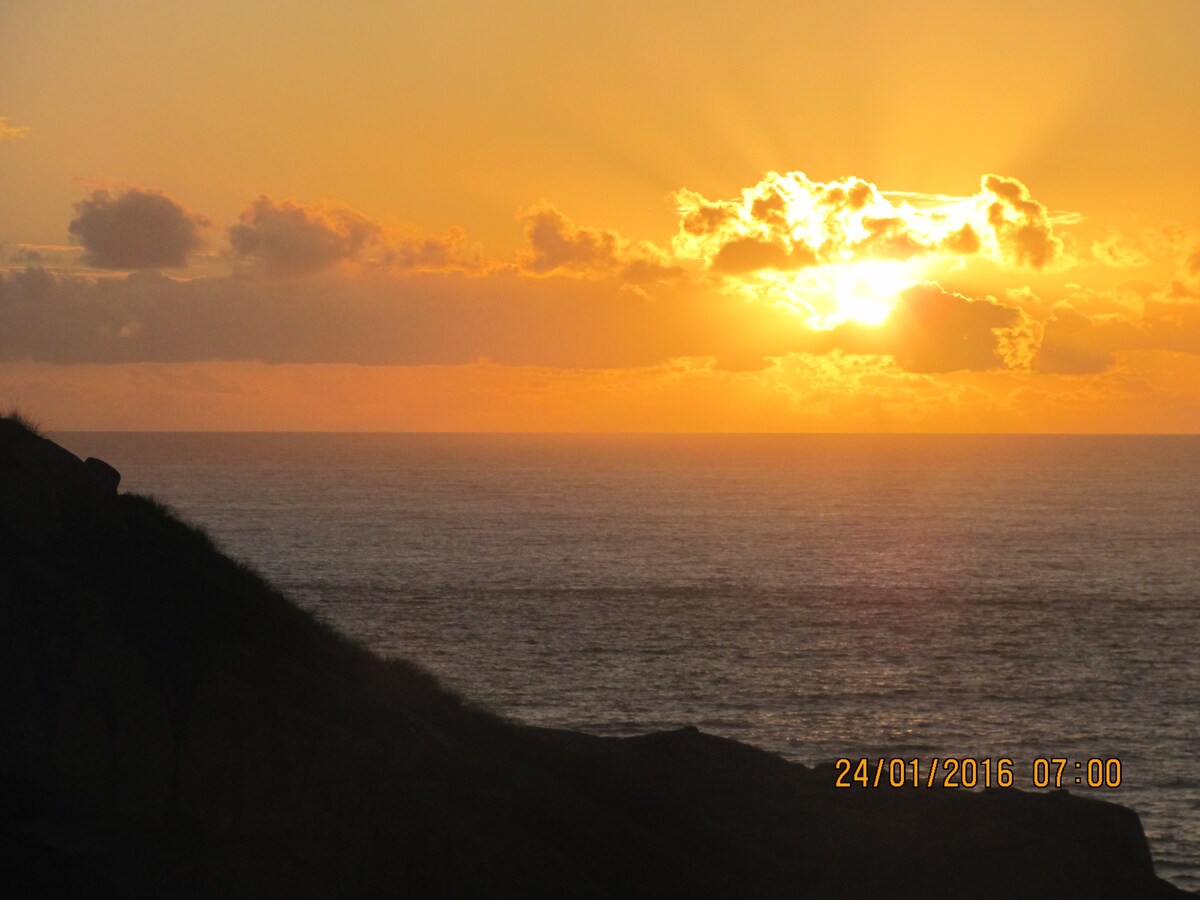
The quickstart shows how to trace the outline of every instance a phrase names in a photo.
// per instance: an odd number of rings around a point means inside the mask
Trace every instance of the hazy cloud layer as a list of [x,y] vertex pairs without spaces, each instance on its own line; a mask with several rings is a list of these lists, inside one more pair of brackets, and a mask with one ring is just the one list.
[[452,366],[269,365],[258,362],[138,363],[119,365],[56,365],[0,361],[0,381],[10,402],[39,413],[48,427],[80,429],[350,430],[431,431],[459,430],[664,431],[725,430],[770,431],[1194,431],[1200,406],[1192,386],[1200,381],[1200,356],[1173,354],[1138,355],[1136,374],[1125,367],[1089,377],[1043,374],[1035,379],[1001,372],[926,375],[904,372],[882,357],[835,353],[788,354],[755,371],[724,371],[706,359],[678,359],[645,368],[595,369],[506,366],[483,362]]
[[0,116],[0,142],[19,139],[28,135],[33,129],[29,126],[18,126],[10,125],[6,117]]
[[952,293],[932,283],[905,289],[889,319],[877,327],[847,321],[831,329],[813,328],[791,310],[771,304],[749,305],[743,297],[709,286],[680,282],[655,286],[653,295],[623,289],[620,278],[529,277],[513,272],[476,276],[461,272],[425,272],[402,277],[386,272],[349,278],[335,274],[283,282],[235,276],[178,281],[150,271],[104,280],[65,276],[31,267],[0,276],[0,358],[68,362],[184,361],[214,359],[304,363],[463,364],[483,358],[501,364],[596,368],[652,365],[677,357],[710,358],[724,370],[757,370],[787,353],[829,354],[835,352],[891,358],[901,370],[922,374],[967,371],[1097,372],[1110,366],[1116,353],[1147,348],[1200,354],[1200,303],[1147,300],[1140,318],[1090,317],[1061,304],[1042,322],[1017,306]]
[[1149,263],[1149,257],[1139,242],[1114,229],[1104,238],[1093,242],[1091,247],[1094,258],[1108,266],[1121,269],[1141,267]]
[[1044,336],[1033,368],[1039,372],[1078,374],[1098,373],[1109,369],[1120,352],[1142,350],[1163,350],[1191,354],[1200,354],[1200,301],[1167,301],[1150,299],[1145,302],[1142,316],[1135,320],[1112,316],[1090,317],[1066,304],[1056,306],[1044,329]]
[[333,273],[296,281],[232,276],[179,281],[154,273],[138,273],[125,278],[92,279],[56,275],[34,267],[0,276],[0,358],[66,362],[167,361],[217,359],[257,359],[272,362],[349,362],[369,364],[459,364],[484,357],[508,364],[539,364],[565,367],[650,364],[667,356],[705,352],[715,317],[739,313],[737,301],[711,290],[704,296],[672,289],[652,302],[610,280],[602,282],[563,277],[531,278],[508,272],[479,277],[463,273],[417,273],[401,277],[386,271],[349,278]]
[[105,190],[95,190],[90,197],[75,204],[76,215],[67,230],[80,241],[85,251],[85,261],[98,268],[128,269],[175,268],[186,266],[189,254],[202,246],[201,229],[209,224],[208,220],[185,209],[181,204],[160,192],[134,188],[115,195]]

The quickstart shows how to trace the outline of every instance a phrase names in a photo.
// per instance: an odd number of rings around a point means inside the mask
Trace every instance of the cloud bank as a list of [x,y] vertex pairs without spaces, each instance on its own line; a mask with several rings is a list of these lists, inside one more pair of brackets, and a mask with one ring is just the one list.
[[[663,365],[674,359],[707,359],[718,371],[765,371],[787,356],[870,359],[909,375],[938,376],[962,372],[1022,377],[1090,375],[1114,369],[1123,355],[1142,351],[1200,354],[1200,244],[1187,229],[1166,226],[1130,237],[1114,233],[1092,245],[1090,264],[1100,272],[1146,267],[1152,257],[1176,260],[1172,279],[1104,293],[1067,285],[1056,273],[1079,264],[1055,228],[1072,220],[1051,214],[1018,179],[984,175],[978,193],[967,197],[888,193],[859,178],[820,182],[794,172],[770,173],[735,199],[711,201],[694,191],[677,191],[679,223],[669,249],[576,222],[545,200],[517,214],[524,242],[509,261],[490,258],[458,228],[436,236],[388,225],[346,207],[259,196],[247,203],[227,231],[229,273],[184,279],[141,270],[182,267],[199,247],[208,220],[156,190],[96,191],[78,203],[69,226],[92,266],[132,274],[101,277],[44,269],[36,255],[0,277],[0,360],[88,363],[262,361],[274,364],[465,365],[484,360],[500,365],[601,369]],[[978,291],[953,282],[968,259],[982,261],[996,288]],[[815,315],[821,302],[847,310],[860,301],[875,305],[878,317]],[[1060,279],[1059,295],[1039,296],[1021,282],[1031,276]],[[870,285],[876,267],[885,267],[883,287]],[[939,282],[936,261],[952,280]]]

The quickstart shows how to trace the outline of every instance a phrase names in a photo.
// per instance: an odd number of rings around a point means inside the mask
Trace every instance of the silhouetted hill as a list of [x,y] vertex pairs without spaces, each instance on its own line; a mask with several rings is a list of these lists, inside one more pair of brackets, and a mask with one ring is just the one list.
[[1137,814],[1116,805],[1056,793],[836,790],[831,768],[807,769],[745,745],[688,729],[620,740],[517,726],[472,708],[412,664],[380,659],[318,622],[153,500],[118,492],[119,475],[103,461],[79,459],[12,417],[0,420],[0,794],[4,896],[336,897],[1113,898],[1185,896],[1156,878]]

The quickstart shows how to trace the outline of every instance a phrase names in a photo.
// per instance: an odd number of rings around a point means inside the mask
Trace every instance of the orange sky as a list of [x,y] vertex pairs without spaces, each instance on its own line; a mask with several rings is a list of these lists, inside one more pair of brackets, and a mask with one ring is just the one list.
[[0,3],[0,404],[18,406],[52,429],[887,431],[1200,431],[1200,68],[1200,4],[1187,0],[980,4],[906,3],[447,2],[438,4],[275,2]]

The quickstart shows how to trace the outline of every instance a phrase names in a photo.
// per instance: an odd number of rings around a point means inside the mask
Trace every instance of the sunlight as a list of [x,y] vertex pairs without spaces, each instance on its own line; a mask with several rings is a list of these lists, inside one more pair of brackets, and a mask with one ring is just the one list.
[[829,266],[835,304],[832,324],[849,320],[872,326],[882,324],[890,314],[898,295],[913,282],[911,266],[904,262],[888,260],[862,260],[851,263]]
[[922,261],[867,259],[850,262],[830,264],[811,268],[791,276],[783,287],[784,304],[815,328],[829,329],[845,322],[854,322],[869,326],[879,326],[887,320],[901,292],[921,279]]

